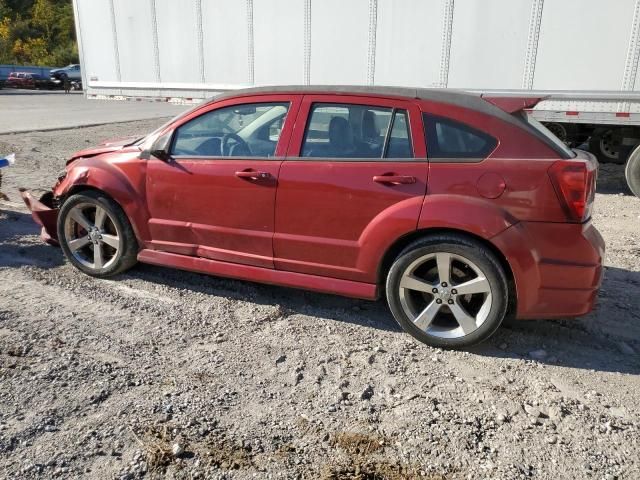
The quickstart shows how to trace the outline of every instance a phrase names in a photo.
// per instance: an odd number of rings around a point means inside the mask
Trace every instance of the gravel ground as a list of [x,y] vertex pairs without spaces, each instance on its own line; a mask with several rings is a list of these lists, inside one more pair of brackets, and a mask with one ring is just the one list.
[[[467,352],[438,350],[421,345],[399,330],[383,304],[204,276],[143,265],[113,280],[96,280],[65,264],[60,250],[40,243],[37,228],[20,204],[0,203],[0,478],[168,478],[475,479],[559,478],[640,479],[640,201],[625,190],[622,167],[603,165],[594,221],[608,244],[606,275],[597,311],[579,320],[518,322],[502,329],[489,341]],[[16,151],[19,163],[6,171],[3,190],[17,203],[16,186],[47,190],[70,153],[104,138],[152,130],[157,120],[62,131],[0,136],[0,152]]]

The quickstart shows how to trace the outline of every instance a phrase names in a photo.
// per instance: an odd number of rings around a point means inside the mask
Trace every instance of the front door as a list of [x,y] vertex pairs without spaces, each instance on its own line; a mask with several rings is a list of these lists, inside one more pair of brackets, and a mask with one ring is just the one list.
[[306,95],[303,100],[288,154],[280,169],[276,211],[274,242],[275,268],[279,269],[372,283],[376,282],[376,270],[381,258],[369,258],[368,251],[376,251],[372,244],[386,241],[380,235],[393,237],[393,232],[416,228],[427,183],[428,167],[419,108],[411,101],[339,95]]
[[150,216],[149,227],[152,239],[151,245],[154,249],[230,262],[273,268],[273,253],[274,209],[279,168],[288,142],[299,100],[290,96],[277,96],[245,98],[212,105],[211,109],[192,117],[188,117],[174,131],[170,146],[171,161],[163,161],[152,157],[148,164],[147,187]]

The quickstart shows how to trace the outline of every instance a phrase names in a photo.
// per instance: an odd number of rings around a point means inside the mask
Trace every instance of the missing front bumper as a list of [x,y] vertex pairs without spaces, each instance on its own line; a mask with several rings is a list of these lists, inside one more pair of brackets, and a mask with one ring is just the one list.
[[57,220],[59,209],[55,207],[53,194],[51,192],[45,193],[38,201],[27,189],[20,189],[20,193],[23,200],[31,212],[33,220],[42,227],[41,234],[41,238],[47,243],[53,245],[59,245],[57,233]]

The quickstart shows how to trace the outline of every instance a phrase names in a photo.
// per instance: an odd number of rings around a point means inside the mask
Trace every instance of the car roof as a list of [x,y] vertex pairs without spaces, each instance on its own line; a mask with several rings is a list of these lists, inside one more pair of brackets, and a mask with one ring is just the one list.
[[505,113],[497,107],[482,99],[480,93],[475,93],[452,89],[434,88],[418,88],[387,86],[350,86],[344,85],[338,86],[316,85],[290,85],[286,86],[271,86],[247,88],[225,92],[213,97],[212,102],[239,97],[254,95],[283,94],[320,94],[357,95],[388,97],[398,97],[408,99],[426,100],[458,106],[488,114],[501,116],[499,112]]
[[290,85],[288,86],[273,86],[257,87],[235,90],[222,93],[214,97],[203,105],[214,103],[224,100],[254,95],[285,94],[323,94],[390,97],[431,101],[455,106],[495,117],[511,125],[524,130],[536,137],[555,151],[555,147],[549,139],[527,123],[520,120],[514,116],[490,102],[483,99],[481,93],[477,93],[452,89],[436,88],[417,88],[386,86],[355,86],[299,85]]

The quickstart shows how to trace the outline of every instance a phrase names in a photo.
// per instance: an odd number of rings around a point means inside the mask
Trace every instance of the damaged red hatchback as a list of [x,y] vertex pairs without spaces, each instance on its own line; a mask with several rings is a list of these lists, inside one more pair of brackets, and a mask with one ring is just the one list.
[[281,87],[242,90],[222,95],[183,114],[142,139],[108,143],[74,154],[52,192],[37,202],[26,190],[23,195],[46,239],[60,244],[68,260],[83,272],[100,278],[117,274],[141,262],[230,277],[370,299],[385,295],[394,317],[407,332],[431,346],[464,347],[488,338],[509,314],[521,319],[579,316],[592,310],[602,276],[603,240],[590,221],[598,165],[591,154],[570,150],[526,113],[539,99],[492,97],[440,90],[369,87]]

